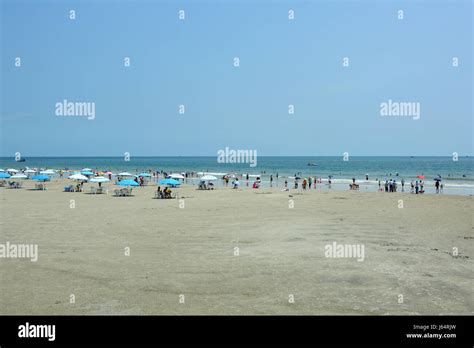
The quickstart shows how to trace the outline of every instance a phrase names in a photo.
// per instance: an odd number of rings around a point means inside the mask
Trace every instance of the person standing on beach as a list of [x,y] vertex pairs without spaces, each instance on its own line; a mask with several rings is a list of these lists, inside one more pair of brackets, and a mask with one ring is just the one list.
[[421,179],[420,181],[420,191],[423,192],[423,189],[424,183]]
[[308,189],[311,189],[312,181],[312,177],[309,176],[308,179]]
[[436,190],[437,195],[439,192],[439,182],[440,181],[436,180],[435,184]]
[[404,192],[404,186],[405,182],[403,177],[401,180],[402,192]]
[[270,175],[270,187],[272,187],[273,177],[273,175]]
[[388,192],[389,184],[388,185],[388,180],[386,180],[384,187],[385,185],[385,192]]
[[285,180],[284,185],[285,189],[289,188],[288,187],[288,182],[289,181]]
[[418,180],[416,180],[415,187],[415,193],[418,194],[419,190],[419,184]]

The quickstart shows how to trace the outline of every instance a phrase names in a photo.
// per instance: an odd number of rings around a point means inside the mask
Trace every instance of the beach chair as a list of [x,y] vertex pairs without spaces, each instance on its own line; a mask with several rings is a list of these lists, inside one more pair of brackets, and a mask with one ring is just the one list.
[[121,189],[114,189],[114,196],[118,196],[117,197],[121,196]]

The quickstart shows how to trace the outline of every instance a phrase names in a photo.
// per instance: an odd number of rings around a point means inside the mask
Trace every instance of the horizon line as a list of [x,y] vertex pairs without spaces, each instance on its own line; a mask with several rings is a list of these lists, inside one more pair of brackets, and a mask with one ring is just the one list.
[[[33,156],[22,156],[21,158],[25,159],[30,158],[122,158],[125,156],[117,156],[101,155],[97,156],[93,155],[56,155],[52,156],[48,155],[37,155]],[[169,158],[184,157],[196,157],[209,158],[218,157],[215,155],[134,155],[129,158],[135,157],[140,158],[148,158],[165,157]],[[350,155],[349,153],[349,157],[452,157],[452,155]],[[258,155],[258,157],[326,157],[343,157],[343,155],[340,154],[336,155]],[[15,160],[15,156],[0,156],[0,159],[11,159]],[[471,154],[458,154],[458,157],[469,157],[474,156]]]

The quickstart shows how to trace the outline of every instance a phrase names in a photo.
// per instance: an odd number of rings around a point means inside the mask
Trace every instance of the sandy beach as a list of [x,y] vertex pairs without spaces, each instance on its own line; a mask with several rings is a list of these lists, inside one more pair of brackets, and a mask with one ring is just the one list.
[[[2,242],[38,244],[38,260],[7,258],[0,260],[0,314],[264,314],[364,314],[375,315],[398,314],[473,314],[474,308],[473,287],[474,251],[473,196],[419,195],[404,193],[317,191],[297,191],[283,192],[279,189],[221,188],[211,191],[199,191],[194,185],[184,185],[175,191],[181,199],[153,200],[155,185],[133,189],[134,197],[115,197],[111,194],[67,193],[61,190],[71,181],[56,179],[47,184],[47,191],[33,191],[34,182],[25,181],[23,189],[0,188]],[[325,256],[325,246],[334,243],[361,244],[366,248],[363,262],[353,258],[329,258]],[[115,186],[106,184],[111,191]]]

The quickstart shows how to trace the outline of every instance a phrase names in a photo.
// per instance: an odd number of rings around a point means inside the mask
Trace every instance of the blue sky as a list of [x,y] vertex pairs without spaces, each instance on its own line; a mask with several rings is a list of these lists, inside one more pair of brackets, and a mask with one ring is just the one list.
[[[347,151],[352,155],[432,155],[473,155],[472,2],[468,1],[236,1],[43,1],[3,0],[1,10],[1,85],[0,156],[13,156],[18,151],[24,156],[122,156],[124,152],[140,155],[215,155],[220,148],[256,149],[260,155],[339,155]],[[421,103],[421,116],[418,121],[408,117],[380,117],[380,104],[388,100]],[[94,121],[83,117],[59,117],[55,115],[55,104],[65,99],[76,102],[95,102],[96,112]],[[180,8],[187,14],[184,21],[177,19]],[[131,57],[131,67],[123,67],[124,57]],[[233,67],[233,57],[240,57],[240,68]],[[288,115],[288,104],[295,105],[295,115]],[[349,57],[349,67],[342,67],[342,57]],[[459,67],[452,67],[452,57],[459,57]],[[295,10],[295,20],[288,20],[289,9]],[[76,20],[69,20],[69,10],[76,11]],[[180,116],[177,108],[184,103],[186,112]],[[404,10],[404,20],[396,18],[399,9]],[[21,57],[21,67],[15,67],[15,57]]]

